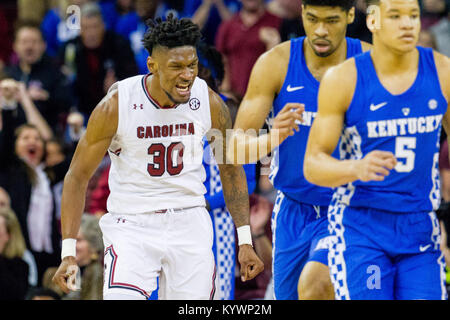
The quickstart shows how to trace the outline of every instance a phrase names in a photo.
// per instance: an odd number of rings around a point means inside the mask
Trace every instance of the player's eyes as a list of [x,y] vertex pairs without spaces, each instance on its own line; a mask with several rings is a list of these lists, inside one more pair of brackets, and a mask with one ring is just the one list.
[[313,23],[317,22],[317,19],[309,17],[308,20],[309,22]]
[[392,15],[388,17],[391,19],[397,19],[401,16],[397,15]]

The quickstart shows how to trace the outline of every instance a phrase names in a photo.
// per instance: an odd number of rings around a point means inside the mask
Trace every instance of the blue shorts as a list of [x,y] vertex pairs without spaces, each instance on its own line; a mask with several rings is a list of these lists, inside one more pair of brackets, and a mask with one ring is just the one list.
[[328,228],[327,216],[328,206],[314,206],[298,202],[289,198],[279,191],[276,200],[272,217],[273,271],[274,297],[279,300],[298,300],[298,295],[297,290],[299,277],[303,268],[308,261],[316,261],[321,263],[327,265],[328,247],[330,238]]
[[439,247],[440,235],[439,223],[434,212],[395,213],[381,210],[349,207],[343,204],[331,204],[329,211],[328,218],[333,239],[328,258],[331,278],[335,291],[335,299],[381,300],[404,299],[408,300],[417,299],[430,299],[435,300],[447,298],[445,286],[444,259]]

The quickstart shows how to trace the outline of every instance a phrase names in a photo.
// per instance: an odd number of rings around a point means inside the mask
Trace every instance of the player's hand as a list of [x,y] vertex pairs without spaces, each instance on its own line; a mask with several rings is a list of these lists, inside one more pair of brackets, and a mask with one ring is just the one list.
[[242,244],[244,245],[239,246],[238,260],[240,264],[240,269],[241,279],[243,282],[252,279],[258,275],[258,274],[264,270],[264,265],[263,263],[256,254],[252,246],[247,244]]
[[356,175],[358,179],[365,182],[370,181],[383,181],[385,178],[396,165],[397,161],[394,155],[391,152],[375,150],[366,155],[364,158],[358,161],[355,167]]
[[76,285],[76,276],[79,269],[74,256],[66,256],[62,261],[53,278],[52,279],[53,283],[57,284],[61,290],[67,294],[71,291],[77,290]]
[[304,111],[304,104],[296,103],[287,103],[274,119],[273,123],[272,130],[276,134],[278,134],[280,144],[288,137],[294,135],[296,131],[299,132],[299,123],[305,122],[303,121],[302,114]]

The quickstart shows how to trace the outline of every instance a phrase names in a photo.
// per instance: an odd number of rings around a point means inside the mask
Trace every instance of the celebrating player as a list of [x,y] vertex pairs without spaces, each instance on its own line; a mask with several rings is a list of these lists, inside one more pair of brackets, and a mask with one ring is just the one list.
[[[152,22],[142,42],[151,55],[148,59],[149,75],[132,77],[117,83],[95,109],[90,118],[86,133],[80,141],[65,180],[62,199],[62,231],[63,237],[62,262],[53,280],[67,293],[74,274],[75,258],[75,238],[79,228],[87,184],[107,150],[111,159],[109,182],[111,192],[108,201],[108,212],[100,221],[105,247],[104,299],[146,299],[156,287],[156,280],[159,276],[159,298],[164,299],[210,299],[214,294],[215,263],[212,250],[213,232],[210,218],[205,206],[203,179],[205,175],[202,163],[203,149],[202,138],[213,127],[225,137],[226,128],[231,128],[231,120],[226,104],[198,76],[196,45],[201,36],[198,27],[187,19],[178,20],[169,15],[166,21]],[[243,281],[252,279],[264,268],[252,247],[249,223],[249,202],[245,175],[241,166],[219,164],[225,200],[238,231],[239,259]],[[226,143],[220,151],[226,153]]]

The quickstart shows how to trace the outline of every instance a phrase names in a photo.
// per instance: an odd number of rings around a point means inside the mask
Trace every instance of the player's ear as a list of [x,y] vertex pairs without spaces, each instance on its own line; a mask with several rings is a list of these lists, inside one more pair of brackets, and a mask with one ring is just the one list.
[[372,5],[367,8],[367,14],[366,23],[367,27],[372,33],[376,31],[376,29],[379,29],[380,19],[380,12],[379,7],[380,6]]
[[350,24],[354,22],[355,16],[355,7],[352,7],[349,11],[347,15],[347,24]]
[[158,64],[155,59],[151,56],[150,55],[147,59],[147,66],[150,73],[153,74],[157,73],[158,69]]

